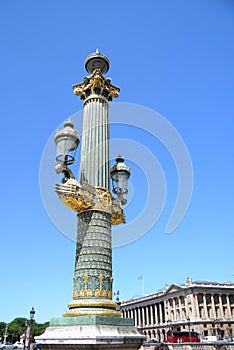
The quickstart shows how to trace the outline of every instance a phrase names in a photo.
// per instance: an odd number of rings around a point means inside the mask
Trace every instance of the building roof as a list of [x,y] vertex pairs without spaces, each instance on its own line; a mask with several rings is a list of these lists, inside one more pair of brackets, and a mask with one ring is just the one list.
[[180,291],[189,289],[194,288],[209,288],[216,289],[214,288],[231,289],[229,288],[234,289],[234,283],[232,283],[228,280],[223,283],[219,282],[203,281],[194,281],[189,276],[184,284],[180,284],[174,283],[170,285],[170,286],[166,284],[164,288],[165,289],[159,290],[155,293],[140,297],[136,298],[129,299],[121,302],[121,306],[124,306],[126,304],[136,304],[140,302],[143,303],[153,299],[160,299],[160,297],[164,297],[168,294],[176,293]]

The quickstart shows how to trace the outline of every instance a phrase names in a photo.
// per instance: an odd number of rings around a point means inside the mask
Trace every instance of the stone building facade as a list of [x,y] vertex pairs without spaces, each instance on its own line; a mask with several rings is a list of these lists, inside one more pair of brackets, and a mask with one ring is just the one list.
[[165,341],[166,337],[166,332],[170,329],[179,331],[186,330],[199,332],[202,338],[209,335],[215,335],[219,338],[234,338],[234,285],[229,281],[223,283],[200,281],[194,281],[190,278],[187,278],[186,283],[181,285],[175,284],[165,286],[164,290],[156,293],[139,298],[123,301],[120,307],[123,317],[128,318],[134,318],[135,324],[140,331],[146,335],[148,339],[154,338],[160,341]]

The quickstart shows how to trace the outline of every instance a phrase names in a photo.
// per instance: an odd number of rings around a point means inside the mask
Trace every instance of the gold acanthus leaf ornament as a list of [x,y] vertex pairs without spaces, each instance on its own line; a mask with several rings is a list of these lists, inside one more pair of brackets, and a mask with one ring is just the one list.
[[[111,84],[111,79],[109,78],[105,78],[102,74],[100,69],[96,68],[90,76],[84,78],[83,82],[76,84],[73,85],[73,91],[76,96],[80,96],[84,99],[86,96],[87,98],[86,94],[89,90],[92,94],[98,95],[97,94],[104,94],[104,90],[106,92],[105,97],[108,99],[113,98],[117,98],[119,95],[120,90],[118,87]],[[97,93],[96,87],[100,89],[99,93]],[[90,96],[90,94],[87,95]]]

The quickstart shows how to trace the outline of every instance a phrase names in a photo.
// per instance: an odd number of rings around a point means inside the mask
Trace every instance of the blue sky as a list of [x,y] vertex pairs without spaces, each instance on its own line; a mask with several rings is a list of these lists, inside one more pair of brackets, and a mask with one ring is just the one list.
[[[72,297],[75,243],[60,233],[51,221],[42,203],[39,182],[40,163],[45,146],[58,125],[69,116],[81,110],[83,104],[72,92],[72,84],[81,82],[86,73],[83,67],[86,56],[98,48],[110,58],[111,68],[108,73],[113,83],[121,88],[119,102],[138,104],[158,112],[174,126],[186,144],[193,165],[194,177],[194,189],[190,206],[182,222],[172,234],[165,234],[165,228],[175,202],[178,184],[176,170],[165,147],[147,134],[143,134],[136,128],[113,127],[112,134],[127,138],[128,134],[153,152],[165,173],[167,185],[167,197],[161,216],[152,229],[135,242],[113,250],[113,266],[114,288],[120,290],[120,298],[125,299],[142,295],[142,283],[138,279],[138,275],[144,275],[145,293],[153,293],[163,288],[165,283],[183,283],[188,275],[195,280],[209,280],[222,282],[228,279],[233,281],[233,219],[234,167],[233,163],[234,129],[233,115],[234,59],[234,3],[230,0],[150,0],[143,2],[129,2],[120,0],[114,4],[109,1],[95,2],[59,1],[0,0],[1,77],[0,81],[1,97],[0,107],[2,160],[1,165],[1,283],[0,320],[7,322],[16,317],[27,317],[30,309],[34,305],[36,321],[43,322],[62,315]],[[127,218],[131,219],[145,200],[146,179],[132,162],[132,173],[131,182],[134,189],[133,200],[126,210]],[[157,191],[157,178],[154,185]]]

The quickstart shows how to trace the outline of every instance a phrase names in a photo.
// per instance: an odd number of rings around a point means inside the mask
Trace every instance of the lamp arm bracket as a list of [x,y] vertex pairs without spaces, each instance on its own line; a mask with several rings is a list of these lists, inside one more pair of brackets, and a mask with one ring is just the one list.
[[65,166],[62,172],[66,178],[71,179],[75,179],[75,177],[72,171],[71,172],[71,168],[70,170],[67,166]]
[[104,211],[111,214],[111,218],[112,225],[117,225],[126,222],[125,215],[122,208],[121,203],[119,200],[112,197],[108,189],[92,186],[86,183],[81,184],[73,178],[69,178],[64,184],[55,184],[55,191],[58,195],[61,201],[68,207],[78,213],[88,210],[97,210]]

